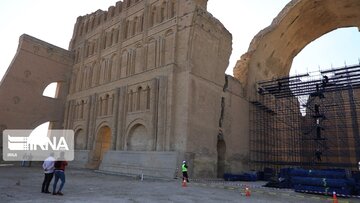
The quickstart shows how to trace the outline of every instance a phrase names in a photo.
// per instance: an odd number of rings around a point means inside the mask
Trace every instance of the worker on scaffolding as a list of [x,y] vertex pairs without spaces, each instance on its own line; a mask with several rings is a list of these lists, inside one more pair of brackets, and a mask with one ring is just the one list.
[[315,154],[317,161],[321,162],[322,160],[321,155],[322,157],[322,153],[320,149],[316,149]]

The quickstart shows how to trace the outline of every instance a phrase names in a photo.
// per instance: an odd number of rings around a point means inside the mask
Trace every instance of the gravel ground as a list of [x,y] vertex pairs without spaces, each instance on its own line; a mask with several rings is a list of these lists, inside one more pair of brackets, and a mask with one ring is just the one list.
[[[31,167],[21,167],[17,165],[10,165],[0,164],[0,202],[59,202],[132,202],[155,202],[153,203],[172,202],[184,203],[191,202],[204,202],[208,203],[217,202],[254,202],[258,203],[281,202],[307,203],[312,202],[325,202],[332,203],[331,197],[319,195],[312,195],[296,193],[291,190],[280,190],[260,187],[264,182],[232,182],[201,180],[190,181],[186,187],[182,187],[181,180],[176,179],[170,180],[162,180],[145,178],[142,182],[139,178],[123,176],[106,174],[83,169],[76,169],[69,167],[66,171],[66,182],[63,190],[64,196],[60,196],[40,193],[43,178],[43,174],[40,166],[35,164]],[[339,198],[339,202],[360,202],[360,200],[352,198]],[[250,188],[251,196],[246,198],[244,187],[246,185]]]

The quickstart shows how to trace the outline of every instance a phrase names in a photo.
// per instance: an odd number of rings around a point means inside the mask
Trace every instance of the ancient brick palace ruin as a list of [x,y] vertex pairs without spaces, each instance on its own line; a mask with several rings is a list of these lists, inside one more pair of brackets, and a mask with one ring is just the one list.
[[[360,3],[355,0],[341,0],[335,7],[330,0],[320,0],[315,4],[309,0],[294,0],[289,3],[268,28],[260,32],[254,39],[247,53],[242,56],[234,70],[234,77],[224,75],[232,49],[232,36],[221,23],[206,10],[208,0],[126,0],[117,2],[106,11],[98,10],[90,14],[78,17],[68,51],[25,34],[21,36],[17,53],[0,85],[0,129],[32,129],[41,124],[50,121],[52,129],[73,129],[75,133],[75,159],[71,165],[126,174],[141,174],[160,177],[175,177],[182,159],[189,161],[191,177],[221,177],[225,173],[238,173],[251,169],[250,160],[250,108],[261,96],[257,95],[257,81],[287,75],[293,58],[300,50],[316,38],[339,27],[354,26],[360,27],[359,13]],[[43,90],[52,82],[58,82],[56,98],[43,97]],[[313,32],[304,30],[304,25],[309,25],[309,19],[313,20],[311,25],[319,27]],[[322,16],[331,16],[329,22],[323,23]]]

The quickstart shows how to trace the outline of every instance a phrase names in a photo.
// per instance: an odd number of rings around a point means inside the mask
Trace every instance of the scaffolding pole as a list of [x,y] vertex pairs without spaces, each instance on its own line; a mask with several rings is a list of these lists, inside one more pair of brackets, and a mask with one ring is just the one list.
[[327,168],[345,168],[355,170],[360,157],[359,117],[357,113],[360,103],[360,64],[336,69],[321,71],[316,75],[310,73],[296,76],[284,77],[267,81],[261,81],[257,83],[257,98],[251,102],[250,115],[250,160],[252,169],[261,170],[266,167],[277,169],[284,167]]

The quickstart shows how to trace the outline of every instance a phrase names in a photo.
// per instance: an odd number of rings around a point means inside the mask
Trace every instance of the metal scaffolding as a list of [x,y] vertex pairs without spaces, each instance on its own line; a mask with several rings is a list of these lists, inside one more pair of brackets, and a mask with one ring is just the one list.
[[308,168],[345,168],[354,170],[360,160],[360,148],[359,119],[356,111],[360,106],[360,64],[349,67],[320,71],[316,74],[310,73],[302,75],[280,78],[268,81],[257,82],[257,99],[251,102],[250,115],[250,162],[253,169],[260,170],[266,167],[277,169],[284,167],[292,167],[296,166]]

